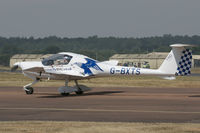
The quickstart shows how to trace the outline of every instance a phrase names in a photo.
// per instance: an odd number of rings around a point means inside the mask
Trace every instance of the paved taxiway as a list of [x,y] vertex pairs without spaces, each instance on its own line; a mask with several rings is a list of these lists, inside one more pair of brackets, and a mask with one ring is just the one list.
[[84,94],[80,96],[73,94],[69,96],[65,97],[59,95],[56,88],[49,87],[47,88],[35,88],[35,94],[31,95],[26,95],[22,89],[18,87],[0,87],[0,121],[19,120],[50,120],[83,121],[106,121],[129,122],[200,122],[200,88],[190,89],[192,88],[139,88],[129,87],[119,88],[115,87],[109,88],[93,88],[93,90]]

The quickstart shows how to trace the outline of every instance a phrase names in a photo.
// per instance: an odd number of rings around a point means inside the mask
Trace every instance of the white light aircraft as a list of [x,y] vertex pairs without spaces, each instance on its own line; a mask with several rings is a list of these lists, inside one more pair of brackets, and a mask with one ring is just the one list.
[[[77,94],[83,94],[84,91],[90,90],[90,88],[86,86],[78,84],[78,80],[109,76],[119,75],[123,76],[150,75],[160,76],[166,79],[170,80],[175,79],[176,76],[180,76],[189,75],[192,63],[192,52],[187,48],[193,46],[186,44],[174,44],[170,45],[172,49],[164,61],[158,69],[149,69],[132,67],[118,66],[117,67],[118,61],[106,61],[100,62],[83,55],[67,52],[62,52],[49,57],[41,61],[23,62],[18,62],[13,65],[12,71],[16,70],[19,66],[21,68],[24,75],[34,80],[33,82],[23,87],[27,95],[28,94],[33,94],[34,90],[31,86],[36,83],[42,79],[65,80],[65,86],[60,87],[58,90],[63,95],[68,95],[73,92]],[[68,81],[75,81],[76,86],[68,86]]]

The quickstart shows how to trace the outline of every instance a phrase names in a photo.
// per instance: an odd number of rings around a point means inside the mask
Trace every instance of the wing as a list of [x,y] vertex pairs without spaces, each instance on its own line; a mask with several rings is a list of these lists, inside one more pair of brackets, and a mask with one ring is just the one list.
[[86,79],[92,77],[89,75],[84,73],[84,72],[81,68],[77,67],[67,67],[69,68],[65,67],[44,67],[44,70],[46,74],[50,74],[52,78],[53,77],[55,79],[66,79],[73,80],[78,79],[76,80],[82,79]]
[[52,74],[51,72],[51,76],[53,79],[60,80],[64,80],[68,79],[69,81],[72,80],[79,80],[88,79],[95,78],[95,76],[84,76],[86,77],[72,75],[62,74]]

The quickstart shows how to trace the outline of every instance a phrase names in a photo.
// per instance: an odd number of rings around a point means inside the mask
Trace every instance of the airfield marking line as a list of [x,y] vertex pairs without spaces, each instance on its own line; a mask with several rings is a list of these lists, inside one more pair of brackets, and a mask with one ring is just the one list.
[[107,109],[72,109],[56,108],[0,108],[0,110],[42,110],[46,111],[44,110],[49,111],[81,111],[96,112],[132,112],[147,113],[164,113],[179,114],[200,114],[200,112],[192,112],[176,111],[158,111],[148,110],[150,111],[146,110],[148,111],[142,110],[115,110],[111,109],[113,110]]

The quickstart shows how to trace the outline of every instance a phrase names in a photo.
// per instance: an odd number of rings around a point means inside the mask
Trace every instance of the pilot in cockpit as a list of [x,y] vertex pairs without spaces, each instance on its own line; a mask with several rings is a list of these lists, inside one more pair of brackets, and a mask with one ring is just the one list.
[[64,63],[63,64],[67,65],[69,63],[70,59],[71,58],[65,55],[64,58]]

